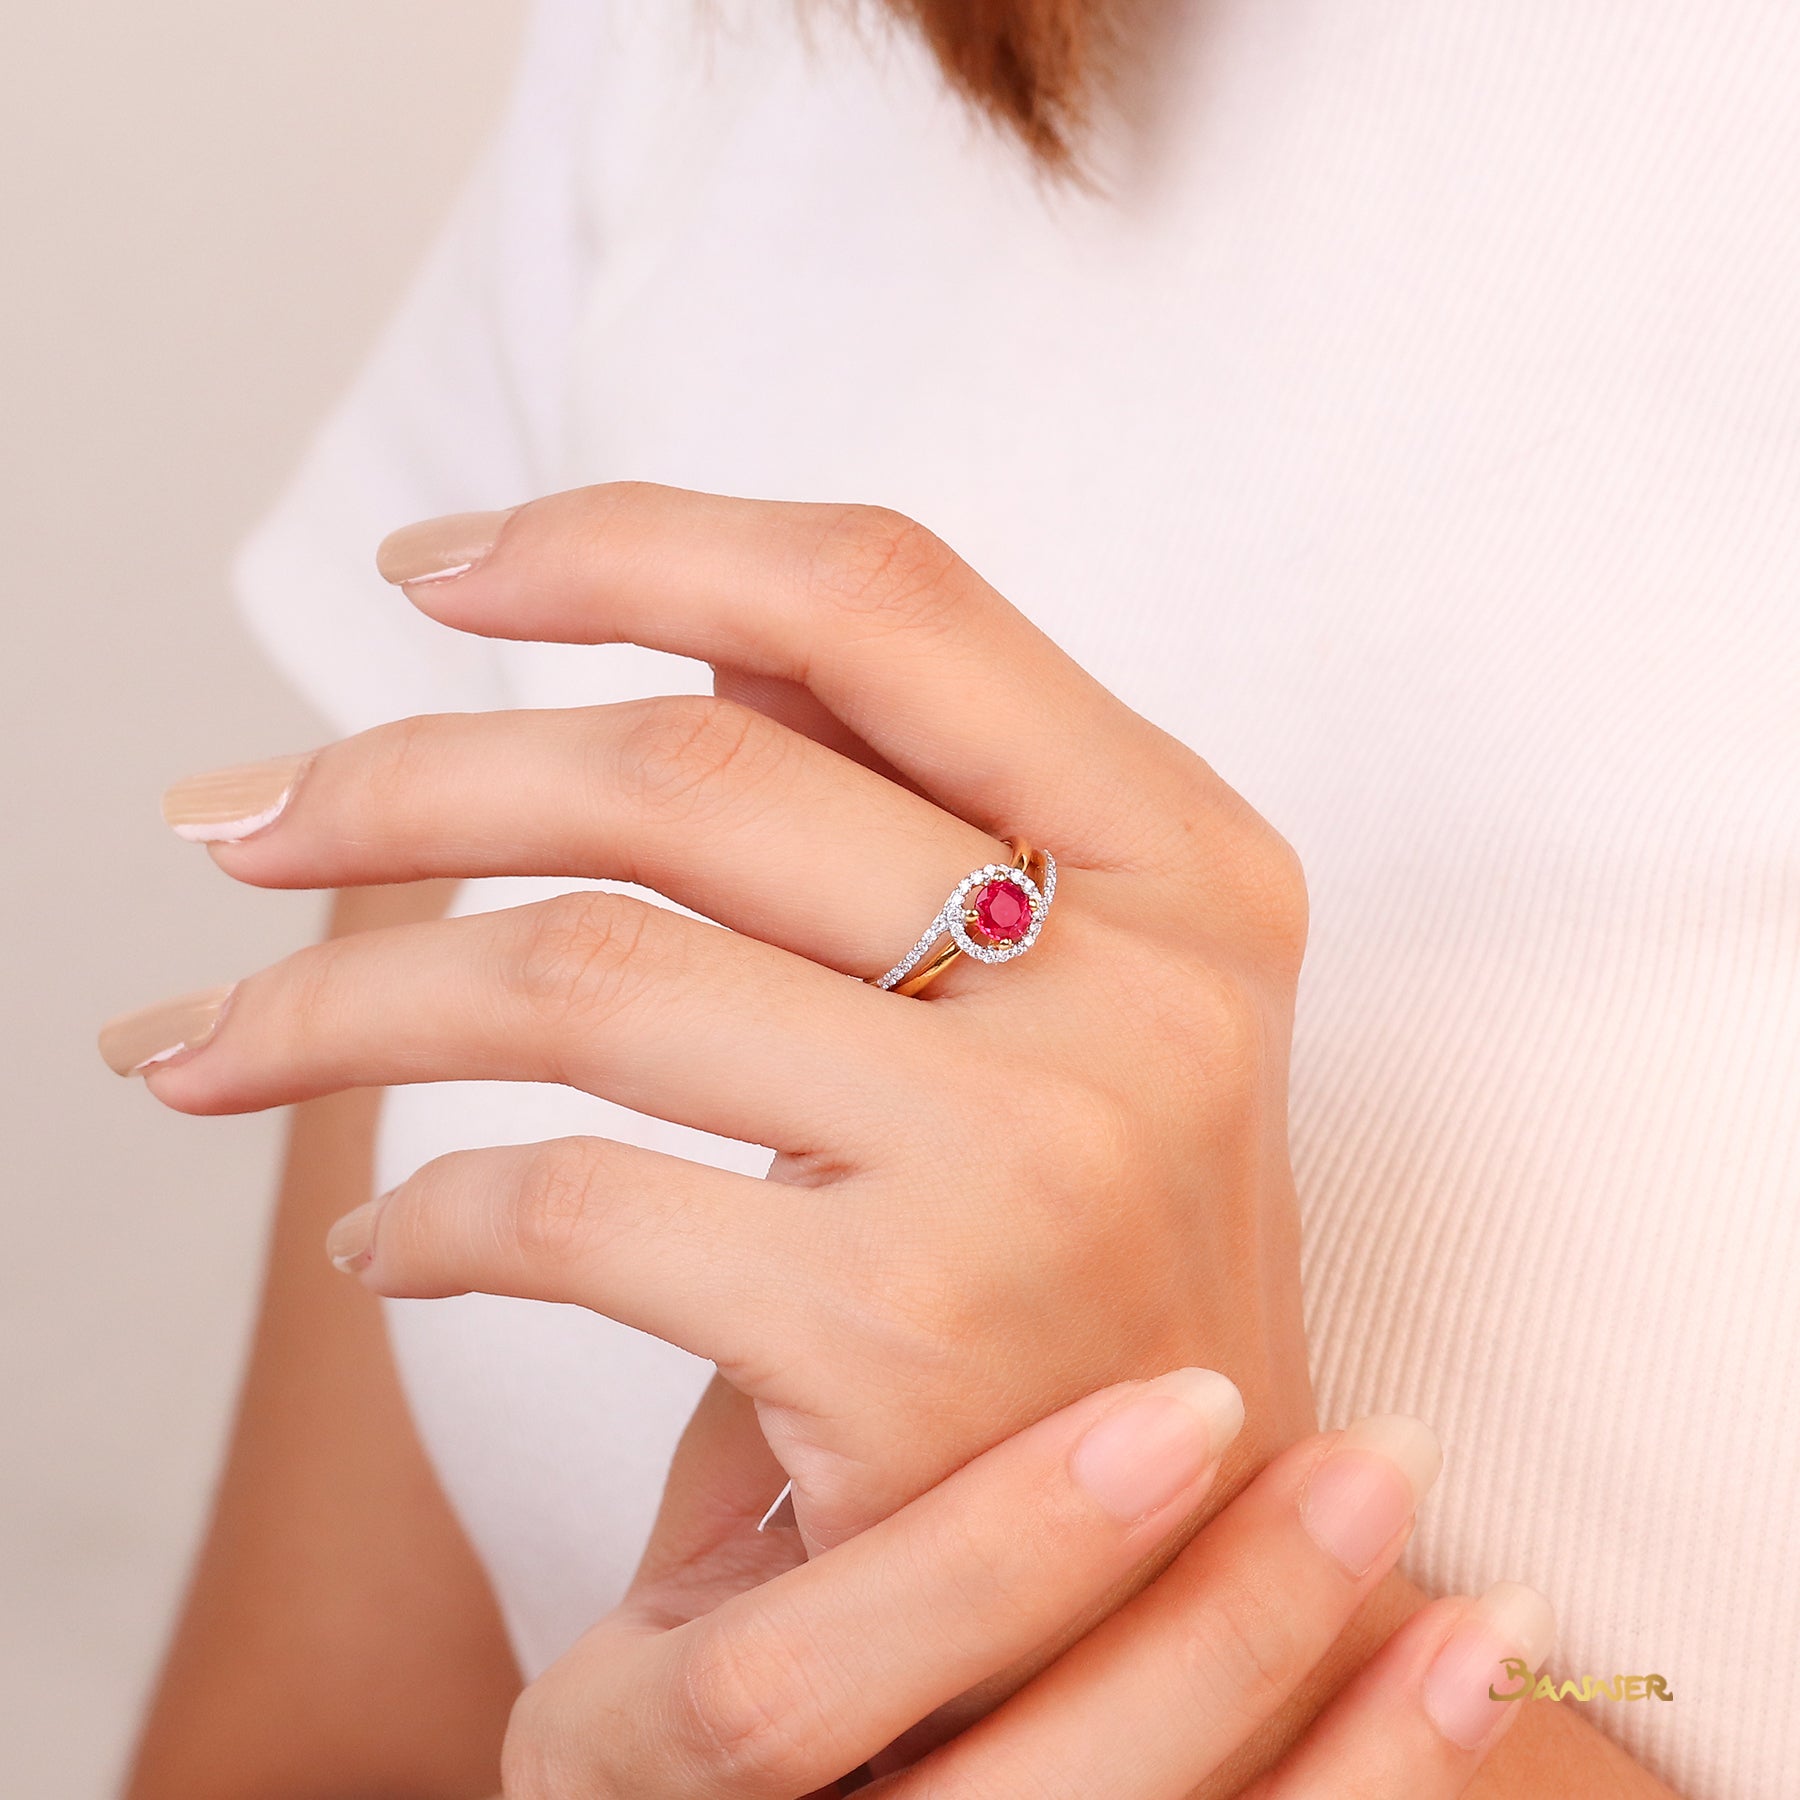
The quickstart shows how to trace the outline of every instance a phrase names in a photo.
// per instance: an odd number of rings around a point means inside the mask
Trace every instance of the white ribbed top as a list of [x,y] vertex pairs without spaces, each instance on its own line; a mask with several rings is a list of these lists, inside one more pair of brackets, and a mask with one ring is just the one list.
[[[639,653],[465,643],[426,625],[367,572],[369,545],[404,519],[622,474],[738,492],[885,500],[930,522],[1128,700],[1194,744],[1299,846],[1316,913],[1293,1067],[1314,1355],[1324,1416],[1412,1409],[1441,1430],[1448,1466],[1412,1550],[1412,1572],[1438,1590],[1517,1577],[1552,1596],[1570,1671],[1664,1673],[1676,1701],[1595,1708],[1598,1721],[1696,1800],[1784,1791],[1800,1758],[1800,1576],[1788,1541],[1800,1474],[1800,10],[1774,0],[1489,0],[1212,0],[1167,49],[1154,129],[1114,154],[1111,199],[1044,196],[1009,153],[969,133],[921,55],[819,26],[810,56],[767,0],[730,0],[704,41],[669,0],[556,0],[541,12],[513,119],[409,305],[243,565],[249,611],[277,654],[344,725],[426,707],[567,703],[704,683],[698,671]],[[572,1310],[479,1299],[395,1307],[395,1341],[427,1441],[490,1569],[528,1668],[541,1667],[618,1592],[651,1513],[664,1460],[704,1372],[679,1353]],[[745,1154],[559,1091],[464,1086],[396,1095],[384,1133],[386,1179],[454,1145],[596,1128],[753,1167]],[[503,905],[546,884],[486,883],[462,904]]]

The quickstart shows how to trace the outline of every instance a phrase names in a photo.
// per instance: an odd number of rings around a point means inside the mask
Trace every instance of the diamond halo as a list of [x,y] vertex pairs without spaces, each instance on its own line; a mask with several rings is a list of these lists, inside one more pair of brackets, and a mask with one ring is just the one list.
[[[913,947],[897,964],[871,984],[884,990],[893,988],[908,976],[947,933],[962,952],[985,964],[1004,963],[1022,955],[1037,942],[1056,890],[1056,862],[1048,851],[1043,853],[1043,887],[1020,868],[990,863],[965,875]],[[1030,923],[1020,937],[1011,941],[989,942],[975,936],[969,929],[966,913],[970,899],[978,890],[995,881],[1008,883],[1023,895],[1030,909]]]

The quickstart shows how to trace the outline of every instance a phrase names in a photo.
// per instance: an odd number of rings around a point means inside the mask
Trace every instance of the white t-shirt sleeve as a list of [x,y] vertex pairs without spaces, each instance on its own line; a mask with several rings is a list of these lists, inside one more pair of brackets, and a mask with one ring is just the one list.
[[237,556],[233,579],[243,615],[279,666],[338,729],[349,731],[421,711],[486,709],[507,703],[496,645],[437,626],[376,576],[372,555],[382,536],[399,525],[444,513],[504,507],[560,485],[569,348],[591,257],[580,199],[580,148],[602,7],[596,0],[548,0],[532,19],[510,108],[419,275],[356,380],[319,429],[289,487]]

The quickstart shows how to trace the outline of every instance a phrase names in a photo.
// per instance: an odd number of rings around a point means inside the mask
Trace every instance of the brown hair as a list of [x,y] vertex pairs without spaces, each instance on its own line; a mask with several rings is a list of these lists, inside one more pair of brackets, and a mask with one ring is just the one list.
[[888,0],[890,7],[922,32],[954,86],[1024,141],[1041,163],[1067,169],[1089,115],[1090,106],[1117,50],[1122,0]]

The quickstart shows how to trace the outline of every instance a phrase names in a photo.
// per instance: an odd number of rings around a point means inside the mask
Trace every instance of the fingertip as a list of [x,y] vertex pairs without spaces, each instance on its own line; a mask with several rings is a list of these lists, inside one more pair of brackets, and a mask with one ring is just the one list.
[[211,771],[173,783],[161,796],[161,816],[175,835],[188,842],[212,847],[243,842],[271,828],[284,814],[300,781],[314,758],[308,751]]
[[187,1062],[213,1041],[237,990],[235,983],[183,995],[109,1020],[98,1033],[97,1047],[102,1058],[115,1074],[145,1078]]
[[1236,1385],[1215,1371],[1193,1368],[1175,1371],[1140,1385],[1084,1431],[1071,1451],[1068,1467],[1072,1482],[1106,1513],[1119,1520],[1136,1523],[1159,1513],[1184,1496],[1204,1491],[1216,1473],[1221,1453],[1241,1428],[1245,1411]]
[[1548,1656],[1556,1641],[1557,1629],[1554,1610],[1548,1599],[1536,1590],[1524,1584],[1513,1582],[1500,1582],[1488,1588],[1476,1603],[1474,1613],[1516,1647],[1518,1654],[1535,1666]]
[[1215,1456],[1220,1455],[1240,1434],[1247,1416],[1241,1391],[1230,1378],[1215,1370],[1199,1367],[1177,1369],[1148,1383],[1150,1391],[1168,1393],[1192,1408],[1205,1421]]
[[345,1274],[359,1275],[370,1267],[374,1258],[375,1240],[380,1215],[390,1196],[384,1194],[357,1207],[337,1220],[326,1235],[325,1252],[333,1267]]
[[1396,1467],[1405,1478],[1415,1506],[1431,1491],[1443,1469],[1443,1454],[1440,1440],[1426,1423],[1409,1415],[1386,1414],[1369,1416],[1350,1425],[1339,1438],[1333,1451],[1358,1450],[1381,1456]]
[[517,508],[503,510],[452,514],[403,526],[383,539],[376,552],[376,567],[382,578],[418,602],[418,591],[470,574],[491,555],[506,524]]
[[1503,1582],[1490,1587],[1464,1614],[1437,1651],[1423,1680],[1422,1701],[1426,1716],[1445,1739],[1462,1750],[1485,1750],[1516,1714],[1516,1701],[1530,1697],[1536,1673],[1555,1641],[1555,1615],[1547,1598],[1521,1583]]

